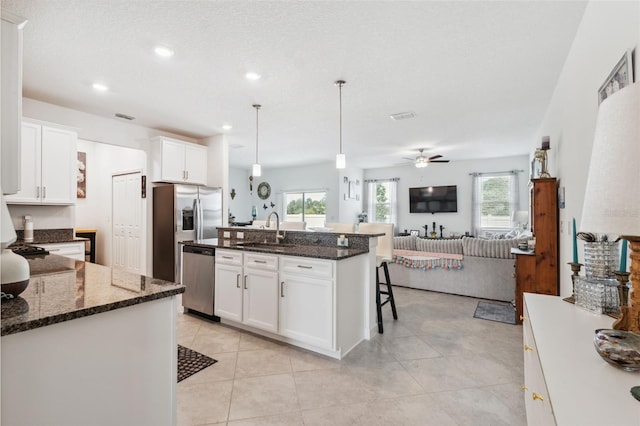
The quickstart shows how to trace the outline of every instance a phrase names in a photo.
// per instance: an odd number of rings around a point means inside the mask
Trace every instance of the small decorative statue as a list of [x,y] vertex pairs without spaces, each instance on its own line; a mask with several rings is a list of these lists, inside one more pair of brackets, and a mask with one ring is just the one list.
[[433,226],[431,234],[430,233],[431,238],[435,238],[437,237],[436,226],[436,222],[433,222]]
[[429,235],[429,233],[428,229],[429,229],[428,225],[424,225],[423,227],[425,230],[425,237],[426,239]]
[[251,215],[254,221],[256,219],[257,215],[257,213],[256,206],[252,206],[252,210]]
[[439,226],[440,232],[440,238],[443,238],[443,229],[444,229],[446,228],[442,225]]

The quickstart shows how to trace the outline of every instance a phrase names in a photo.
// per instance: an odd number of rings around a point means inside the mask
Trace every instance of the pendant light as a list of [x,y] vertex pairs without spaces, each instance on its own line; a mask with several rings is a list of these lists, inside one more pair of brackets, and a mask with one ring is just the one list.
[[256,109],[256,140],[255,159],[255,163],[253,164],[252,173],[253,176],[257,177],[261,176],[261,166],[258,161],[258,145],[259,127],[259,123],[258,118],[259,110],[261,107],[260,103],[251,105]]
[[347,82],[343,80],[337,80],[334,84],[339,87],[339,103],[340,107],[339,142],[339,152],[336,156],[336,169],[344,169],[346,166],[346,159],[343,153],[342,140],[342,86]]

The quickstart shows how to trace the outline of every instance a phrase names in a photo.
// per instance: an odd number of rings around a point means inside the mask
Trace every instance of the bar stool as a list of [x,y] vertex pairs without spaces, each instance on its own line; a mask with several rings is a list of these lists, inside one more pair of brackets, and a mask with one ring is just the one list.
[[[376,296],[377,318],[379,333],[383,333],[382,306],[390,302],[394,320],[398,319],[397,311],[388,269],[388,262],[392,261],[393,257],[393,224],[381,223],[361,223],[359,226],[359,232],[372,234],[383,233],[386,235],[378,237],[378,243],[376,249]],[[380,277],[380,268],[382,268],[385,276],[385,282],[381,282]],[[386,291],[381,290],[381,285],[386,285]],[[386,296],[383,301],[382,295]]]

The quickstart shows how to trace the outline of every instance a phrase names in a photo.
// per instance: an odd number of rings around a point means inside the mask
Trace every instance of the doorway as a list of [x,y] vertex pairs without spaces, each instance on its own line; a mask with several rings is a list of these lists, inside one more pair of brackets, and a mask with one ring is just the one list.
[[142,173],[138,171],[129,173],[112,175],[112,211],[113,225],[112,230],[113,258],[112,267],[136,274],[144,275],[143,260],[145,256],[145,245],[143,241],[142,205],[143,201],[141,194],[142,182]]

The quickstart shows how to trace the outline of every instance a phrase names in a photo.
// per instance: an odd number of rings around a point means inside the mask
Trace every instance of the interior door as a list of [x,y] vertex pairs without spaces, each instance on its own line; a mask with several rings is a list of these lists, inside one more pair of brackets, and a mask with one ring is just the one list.
[[112,180],[113,237],[113,267],[137,274],[142,274],[142,259],[144,259],[144,245],[142,241],[142,209],[141,186],[141,172],[113,175]]

